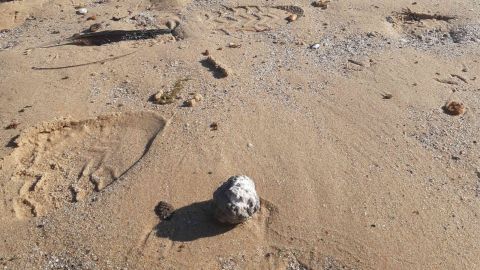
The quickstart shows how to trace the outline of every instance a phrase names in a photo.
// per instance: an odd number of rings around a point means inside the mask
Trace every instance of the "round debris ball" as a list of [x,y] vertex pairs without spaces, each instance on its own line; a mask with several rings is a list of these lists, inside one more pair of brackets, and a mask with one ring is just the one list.
[[260,201],[256,191],[254,182],[247,176],[232,176],[225,182],[214,192],[213,197],[214,216],[220,223],[238,224],[244,222],[253,216],[260,208]]
[[162,201],[160,201],[156,206],[154,210],[156,214],[160,219],[165,220],[166,220],[170,219],[173,214],[175,209],[174,208],[172,205],[166,202]]

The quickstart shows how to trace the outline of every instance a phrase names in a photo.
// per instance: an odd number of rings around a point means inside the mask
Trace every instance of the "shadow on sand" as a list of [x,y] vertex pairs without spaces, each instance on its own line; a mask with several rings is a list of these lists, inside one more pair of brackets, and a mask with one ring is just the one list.
[[235,227],[234,225],[227,225],[216,222],[213,217],[212,210],[212,201],[205,201],[194,203],[176,210],[170,219],[161,221],[155,228],[157,237],[168,238],[173,241],[177,241],[186,242],[195,240],[201,238],[216,236],[227,232]]

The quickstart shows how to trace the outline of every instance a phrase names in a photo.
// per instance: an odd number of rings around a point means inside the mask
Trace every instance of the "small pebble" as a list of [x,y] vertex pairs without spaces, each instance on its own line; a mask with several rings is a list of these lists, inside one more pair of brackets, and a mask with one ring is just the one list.
[[6,126],[5,128],[6,130],[11,129],[16,129],[18,127],[19,123],[15,122],[12,122],[12,123]]
[[319,49],[320,48],[320,44],[316,43],[316,44],[311,45],[311,49]]
[[392,94],[383,94],[383,99],[390,99],[394,96]]
[[194,107],[196,105],[197,101],[193,98],[193,99],[186,100],[184,103],[184,106],[189,107]]
[[99,23],[95,23],[93,24],[89,27],[89,31],[91,32],[95,32],[99,30],[101,28],[101,24]]
[[293,14],[289,15],[286,19],[288,22],[292,22],[296,20],[297,20],[298,16],[299,15]]
[[210,127],[211,131],[215,131],[218,130],[218,124],[216,122],[212,122],[210,125]]
[[198,102],[202,101],[203,100],[203,96],[202,95],[197,93],[198,94],[195,94],[193,98]]
[[172,30],[176,28],[178,26],[178,22],[174,20],[170,20],[168,21],[167,21],[165,25],[170,29]]
[[328,3],[331,1],[327,0],[319,0],[317,1],[313,1],[311,5],[315,7],[320,7],[322,9],[327,9],[328,5]]
[[164,91],[162,90],[158,91],[153,97],[154,101],[158,103],[159,103],[162,98],[162,97],[164,93]]
[[241,46],[241,44],[231,43],[229,43],[228,46],[230,48],[240,48]]
[[76,13],[80,15],[83,15],[89,12],[88,11],[86,8],[79,8]]
[[443,108],[445,112],[446,113],[450,115],[457,116],[465,113],[465,107],[462,103],[454,101],[450,101],[452,102],[447,103]]

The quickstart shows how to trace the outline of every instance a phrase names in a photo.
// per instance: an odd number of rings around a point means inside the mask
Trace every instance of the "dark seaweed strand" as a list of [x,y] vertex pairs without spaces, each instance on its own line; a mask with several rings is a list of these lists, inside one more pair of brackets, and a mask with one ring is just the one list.
[[87,33],[74,35],[71,39],[73,42],[77,42],[81,44],[88,45],[97,45],[97,46],[110,43],[128,40],[137,40],[154,38],[159,35],[168,34],[172,33],[170,29],[153,29],[149,30],[128,30],[130,31],[118,30],[106,31]]
[[282,10],[295,14],[299,17],[303,16],[304,15],[304,11],[301,7],[297,6],[289,5],[282,5],[280,6],[274,6],[272,7],[278,9]]
[[399,14],[403,16],[405,20],[410,21],[419,21],[423,20],[432,19],[446,21],[448,21],[452,20],[457,18],[454,16],[443,15],[435,14],[420,13],[411,11],[408,7]]

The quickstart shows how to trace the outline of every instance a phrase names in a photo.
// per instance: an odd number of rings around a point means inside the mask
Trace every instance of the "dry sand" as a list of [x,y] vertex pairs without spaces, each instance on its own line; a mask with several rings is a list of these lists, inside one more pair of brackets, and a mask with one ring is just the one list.
[[[326,9],[312,6],[310,1],[220,1],[216,0],[96,1],[37,0],[0,2],[0,168],[0,265],[6,269],[480,269],[480,123],[478,115],[480,108],[480,5],[478,1],[391,1],[331,0]],[[255,180],[262,203],[261,211],[251,221],[233,228],[213,223],[208,206],[213,192],[229,175],[246,174]],[[102,23],[102,30],[166,29],[168,20],[180,21],[174,36],[167,34],[153,39],[117,42],[100,46],[65,45],[48,48],[33,48],[67,38],[88,28],[94,23]],[[159,201],[166,201],[178,209],[169,221],[160,221],[154,210]],[[178,90],[178,98],[163,106],[152,101],[153,94]],[[442,107],[451,100],[464,104],[465,112],[458,116],[447,115]],[[88,14],[77,16],[75,7],[86,6]],[[300,15],[293,22],[285,20],[292,12]],[[205,50],[217,63],[206,62]],[[182,104],[189,100],[196,100],[191,108]]]

